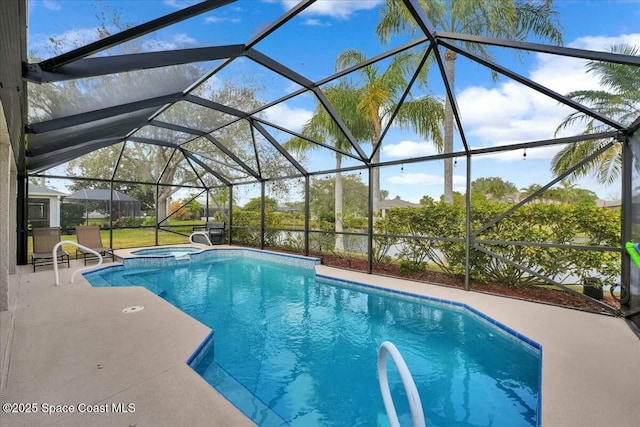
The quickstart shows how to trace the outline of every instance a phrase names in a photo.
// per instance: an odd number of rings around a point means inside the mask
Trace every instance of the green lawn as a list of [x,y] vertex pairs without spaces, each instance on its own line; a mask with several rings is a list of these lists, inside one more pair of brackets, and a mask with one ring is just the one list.
[[[155,228],[147,229],[114,229],[112,234],[113,238],[113,249],[118,249],[149,246],[155,246]],[[158,237],[158,245],[182,244],[189,243],[188,237],[164,231],[160,231]],[[102,241],[105,246],[109,246],[110,238],[110,230],[101,230],[101,235]],[[192,225],[182,225],[179,227],[172,227],[173,230],[181,232],[185,234],[190,234]],[[62,245],[63,249],[72,256],[75,256],[76,247],[72,245]],[[76,235],[62,235],[61,241],[77,241]],[[28,254],[29,260],[33,250],[32,239],[29,235],[28,242]]]

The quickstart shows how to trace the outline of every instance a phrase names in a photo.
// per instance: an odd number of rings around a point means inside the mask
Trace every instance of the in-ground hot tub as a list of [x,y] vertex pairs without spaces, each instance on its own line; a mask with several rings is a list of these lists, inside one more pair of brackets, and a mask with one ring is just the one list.
[[193,253],[201,251],[201,249],[196,247],[184,246],[175,246],[173,247],[161,247],[144,249],[133,251],[132,254],[138,256],[170,256],[179,257]]

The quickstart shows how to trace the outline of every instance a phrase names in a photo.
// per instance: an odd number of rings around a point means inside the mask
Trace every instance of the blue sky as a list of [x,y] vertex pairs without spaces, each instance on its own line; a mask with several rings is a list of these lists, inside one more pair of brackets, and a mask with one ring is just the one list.
[[[399,36],[386,46],[380,45],[373,32],[378,19],[381,0],[343,1],[321,0],[265,41],[258,44],[257,49],[315,81],[333,73],[334,59],[345,48],[358,48],[371,57],[403,42],[407,39]],[[471,147],[503,145],[552,137],[557,126],[570,111],[518,84],[505,78],[493,81],[490,74],[469,61],[460,58],[456,64],[456,91],[467,138]],[[120,11],[123,22],[138,24],[194,3],[180,0],[150,1],[105,1],[96,9],[96,2],[51,0],[30,1],[29,47],[43,55],[50,37],[59,38],[66,47],[95,40],[96,11],[106,8]],[[245,42],[297,2],[285,0],[248,0],[237,2],[144,37],[143,44],[148,51],[238,43]],[[566,46],[604,51],[612,44],[623,42],[640,45],[640,1],[582,1],[560,0],[555,2],[559,11]],[[494,56],[524,75],[563,94],[572,90],[598,88],[597,81],[584,73],[584,62],[537,54],[528,54],[518,58],[509,52],[497,50]],[[550,160],[558,147],[521,151],[485,156],[472,163],[472,178],[500,176],[522,188],[534,183],[544,184],[551,179]],[[394,196],[416,202],[425,194],[437,198],[442,192],[442,162],[383,168],[380,185]],[[412,133],[393,128],[383,143],[382,161],[436,153],[431,143]],[[295,85],[250,66],[246,60],[226,71],[220,78],[245,78],[262,87],[265,102],[296,89]],[[295,98],[266,112],[271,121],[298,129],[310,118],[314,107],[314,100],[307,95]],[[596,191],[603,200],[619,198],[619,184],[603,187],[591,179],[583,179],[577,185]],[[331,168],[336,160],[329,153],[313,152],[305,159],[317,169]],[[459,158],[454,174],[454,186],[463,191],[465,180],[465,161]],[[442,98],[444,91],[441,83],[431,82],[428,91]],[[463,148],[458,138],[455,149]],[[370,146],[364,144],[365,151],[370,152]]]

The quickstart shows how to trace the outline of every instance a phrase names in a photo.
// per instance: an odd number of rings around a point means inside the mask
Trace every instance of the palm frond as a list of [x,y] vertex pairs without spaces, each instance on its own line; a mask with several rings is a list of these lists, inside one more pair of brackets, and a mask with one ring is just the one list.
[[[619,145],[614,145],[612,148],[597,156],[565,178],[565,182],[572,183],[579,179],[593,174],[601,183],[608,184],[615,182],[620,177],[621,165],[621,150]],[[600,149],[605,145],[608,144],[608,140],[589,140],[571,144],[566,146],[553,157],[552,162],[552,171],[557,176],[561,175],[594,152]]]
[[414,131],[426,139],[431,139],[440,153],[443,149],[443,133],[442,124],[444,121],[444,106],[442,100],[432,96],[426,96],[414,100],[406,101],[402,104],[393,123],[401,128]]

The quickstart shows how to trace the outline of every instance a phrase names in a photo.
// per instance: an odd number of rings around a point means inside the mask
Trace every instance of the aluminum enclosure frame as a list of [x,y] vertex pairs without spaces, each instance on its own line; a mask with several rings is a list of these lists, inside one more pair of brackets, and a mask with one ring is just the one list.
[[[640,118],[628,127],[501,65],[461,48],[455,41],[467,41],[490,46],[499,46],[535,52],[635,66],[640,66],[640,57],[461,34],[435,31],[417,0],[402,0],[423,34],[416,39],[318,81],[313,81],[254,48],[260,42],[313,4],[315,0],[302,1],[244,44],[239,44],[172,51],[90,58],[89,56],[156,30],[233,2],[233,0],[208,0],[39,63],[25,65],[23,80],[38,83],[52,82],[217,59],[224,61],[184,90],[137,101],[26,125],[25,130],[33,143],[26,150],[24,159],[28,172],[35,176],[64,178],[44,173],[48,169],[95,150],[128,141],[151,144],[174,148],[173,155],[184,157],[202,185],[190,187],[206,191],[208,201],[210,189],[196,170],[200,167],[229,189],[229,241],[233,225],[232,196],[235,188],[248,182],[235,182],[200,159],[185,146],[198,138],[204,138],[232,160],[236,167],[260,185],[262,205],[260,221],[261,247],[264,247],[265,221],[264,203],[266,182],[300,177],[305,179],[304,253],[309,254],[309,189],[311,177],[335,172],[339,170],[310,171],[297,161],[269,131],[266,126],[306,139],[310,143],[358,161],[359,165],[343,168],[338,171],[368,170],[369,178],[367,243],[368,272],[372,273],[373,213],[372,169],[386,166],[465,157],[467,161],[466,181],[467,219],[465,242],[466,255],[466,288],[469,289],[469,254],[471,250],[479,250],[497,258],[501,257],[479,246],[478,234],[496,224],[512,212],[558,182],[569,173],[618,142],[624,145],[622,191],[621,243],[631,239],[630,199],[631,195],[632,139],[637,142]],[[322,86],[365,67],[422,44],[428,47],[423,62],[432,54],[435,58],[461,139],[463,151],[373,163],[374,153],[367,155],[322,90]],[[493,71],[497,72],[611,127],[611,131],[595,134],[528,142],[506,146],[472,149],[469,143],[454,91],[445,68],[444,56],[440,48],[449,49]],[[596,153],[580,162],[565,174],[549,182],[539,190],[474,232],[470,229],[471,160],[475,155],[609,138],[613,140]],[[215,75],[238,58],[246,58],[303,88],[252,110],[245,111],[192,94],[198,84]],[[313,93],[339,128],[354,151],[350,153],[265,120],[259,113],[305,92]],[[278,177],[265,176],[256,157],[257,169],[242,159],[213,134],[238,122],[248,123],[255,149],[255,135],[260,135],[294,167],[296,174]],[[224,113],[234,118],[211,129],[196,129],[162,121],[157,117],[177,102],[189,102],[212,111]],[[175,143],[137,136],[137,132],[146,125],[189,134],[193,138]],[[585,247],[578,249],[618,251],[622,261],[621,284],[628,289],[630,285],[630,259],[621,248]],[[55,137],[55,131],[73,130],[75,126],[88,125],[98,120],[107,120],[94,129],[65,140]],[[19,226],[19,259],[26,259],[26,216],[22,216]],[[404,100],[417,76],[417,69],[402,98]],[[495,244],[527,244],[526,242],[484,241]],[[162,174],[154,184],[158,195],[159,186],[170,185],[161,182]],[[24,204],[29,195],[19,192],[19,203]],[[555,285],[561,285],[546,277],[539,277]],[[116,166],[110,182],[123,182],[115,179]],[[156,244],[160,226],[156,223]],[[96,135],[109,131],[101,139]]]

